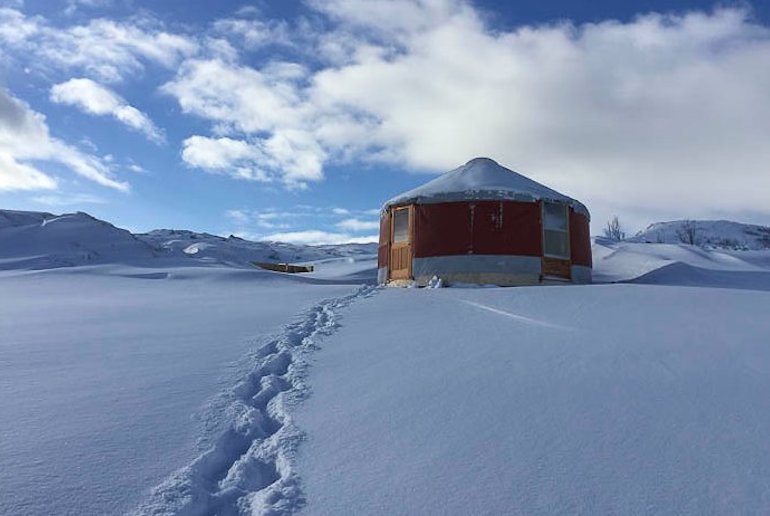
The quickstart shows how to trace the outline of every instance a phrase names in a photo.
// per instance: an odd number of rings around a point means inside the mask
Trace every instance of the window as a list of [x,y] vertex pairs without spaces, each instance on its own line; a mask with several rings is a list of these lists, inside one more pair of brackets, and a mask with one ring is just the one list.
[[408,242],[409,240],[409,208],[401,208],[394,211],[393,228],[393,243]]
[[569,259],[569,248],[568,215],[567,206],[559,204],[543,202],[544,251],[544,256]]

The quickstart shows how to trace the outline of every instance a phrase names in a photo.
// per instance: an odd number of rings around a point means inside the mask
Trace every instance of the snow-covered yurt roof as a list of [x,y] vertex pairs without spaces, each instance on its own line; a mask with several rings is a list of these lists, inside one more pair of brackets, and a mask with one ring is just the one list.
[[492,159],[480,157],[471,160],[464,165],[443,174],[430,182],[399,195],[387,201],[383,207],[383,211],[390,206],[415,203],[424,204],[469,200],[506,200],[529,201],[543,200],[564,203],[574,208],[578,212],[590,217],[586,207],[580,202],[500,165]]

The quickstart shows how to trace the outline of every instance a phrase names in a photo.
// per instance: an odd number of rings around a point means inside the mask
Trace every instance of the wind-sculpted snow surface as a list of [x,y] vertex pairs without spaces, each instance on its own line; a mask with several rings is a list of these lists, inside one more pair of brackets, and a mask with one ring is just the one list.
[[303,506],[305,500],[294,463],[295,452],[304,434],[293,422],[290,408],[308,396],[307,373],[307,355],[317,348],[320,339],[333,333],[338,326],[338,312],[357,299],[370,296],[375,292],[374,288],[365,286],[350,295],[323,301],[306,312],[295,322],[285,327],[284,331],[259,349],[254,355],[255,367],[232,390],[226,412],[230,424],[208,450],[153,490],[150,500],[136,511],[136,515],[279,514],[291,513]]
[[[648,276],[647,282],[662,284],[682,285],[689,284],[697,285],[732,284],[723,280],[724,276],[749,277],[749,273],[768,274],[770,267],[770,252],[720,249],[706,249],[696,246],[684,244],[657,244],[653,243],[617,242],[602,238],[596,238],[592,247],[593,263],[593,278],[595,283],[627,282]],[[672,268],[686,272],[681,277],[678,273],[670,274],[658,274],[658,271],[672,270]],[[720,279],[711,280],[711,276],[719,276]],[[741,279],[739,283],[746,281]],[[691,279],[684,283],[687,278]]]
[[306,515],[539,514],[766,514],[770,503],[770,359],[768,307],[770,292],[744,289],[619,284],[605,285],[467,289],[386,289],[372,300],[349,307],[344,324],[312,364],[313,396],[295,410],[295,419],[311,438],[299,448],[298,465],[307,499]]
[[214,412],[227,390],[254,368],[255,360],[247,360],[250,354],[302,313],[324,300],[349,295],[357,288],[346,282],[309,282],[301,277],[251,269],[199,267],[152,269],[117,266],[68,267],[44,271],[0,271],[0,465],[0,516],[127,514],[146,500],[150,491],[174,471],[193,462],[226,427],[219,425],[223,412]]

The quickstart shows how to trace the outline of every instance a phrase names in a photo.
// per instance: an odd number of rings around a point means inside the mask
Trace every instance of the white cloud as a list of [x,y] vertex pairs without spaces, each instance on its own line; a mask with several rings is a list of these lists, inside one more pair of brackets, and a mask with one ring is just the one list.
[[[242,235],[246,238],[262,240],[269,239],[303,243],[368,242],[377,237],[370,235],[379,231],[379,222],[361,220],[351,216],[353,214],[370,215],[370,210],[354,210],[307,205],[297,205],[281,210],[272,208],[256,210],[240,209],[232,209],[225,212],[227,218],[234,227],[229,233]],[[272,234],[264,237],[264,230],[272,230]],[[361,232],[370,233],[361,237]],[[340,220],[341,216],[347,218]]]
[[37,17],[26,17],[19,11],[15,9],[0,7],[0,40],[12,45],[20,44],[39,31],[40,27],[41,18]]
[[130,171],[137,174],[145,174],[149,172],[145,169],[145,168],[129,159],[127,164],[124,165],[124,169],[125,168]]
[[65,14],[70,15],[74,14],[79,8],[83,7],[87,8],[104,7],[108,6],[112,4],[112,0],[67,0],[67,6],[64,11]]
[[231,64],[217,59],[190,59],[183,64],[174,80],[163,86],[162,90],[176,98],[184,112],[207,119],[234,132],[250,134],[265,131],[273,131],[280,128],[302,126],[302,100],[297,86],[294,81],[275,78],[253,68]]
[[294,244],[317,245],[335,244],[356,243],[369,243],[378,241],[378,235],[356,237],[343,233],[328,232],[319,230],[306,230],[304,231],[299,231],[276,233],[264,236],[259,240],[268,241],[285,242]]
[[285,229],[289,229],[295,226],[300,219],[304,219],[315,216],[316,211],[312,209],[311,210],[301,207],[296,207],[290,211],[270,209],[264,210],[250,210],[236,209],[228,210],[225,214],[237,227],[236,233],[251,234],[250,229],[255,228],[271,230]]
[[0,149],[0,192],[4,191],[25,190],[48,190],[57,188],[57,180],[30,166],[20,163],[7,153]]
[[226,173],[234,177],[270,181],[279,179],[290,188],[304,187],[308,182],[321,180],[326,151],[309,130],[304,115],[307,111],[298,95],[297,83],[305,74],[304,69],[296,65],[273,63],[267,67],[271,75],[246,67],[231,64],[218,59],[194,59],[184,63],[175,79],[163,86],[162,90],[176,98],[184,112],[196,115],[213,122],[219,131],[228,136],[213,138],[197,135],[187,139],[184,144],[183,159],[189,164],[206,170]]
[[36,203],[51,207],[56,207],[71,206],[87,204],[107,204],[106,200],[100,197],[89,194],[76,193],[74,194],[53,194],[37,196],[32,199]]
[[213,173],[225,174],[237,179],[271,182],[279,178],[286,186],[294,188],[303,188],[308,180],[320,180],[321,160],[315,157],[312,152],[305,152],[305,145],[316,147],[317,144],[300,133],[288,131],[276,133],[265,140],[244,141],[227,137],[213,138],[197,135],[187,138],[183,143],[182,159],[189,165]]
[[332,0],[321,7],[345,24],[378,31],[376,38],[360,39],[350,63],[316,72],[308,98],[327,113],[345,109],[369,115],[343,124],[339,144],[359,129],[372,148],[388,149],[378,157],[420,169],[447,170],[477,156],[489,156],[599,207],[622,198],[627,204],[651,207],[668,205],[697,214],[714,209],[754,209],[768,212],[770,145],[766,144],[770,123],[770,29],[754,24],[743,9],[728,9],[677,16],[646,15],[628,23],[606,22],[575,27],[570,24],[524,27],[508,32],[492,32],[474,10],[455,2],[402,2],[399,6],[412,12],[410,21],[401,24],[397,15],[383,26],[369,8],[381,4],[357,0]]
[[260,19],[250,19],[229,18],[217,20],[213,25],[213,29],[216,34],[236,40],[240,46],[251,50],[270,45],[282,45],[289,46],[293,45],[288,25],[284,22],[267,21]]
[[262,164],[268,159],[259,147],[240,140],[232,139],[227,137],[213,138],[195,135],[188,138],[183,142],[182,160],[191,166],[213,173],[225,174],[237,179],[270,182],[270,177]]
[[146,61],[171,69],[183,58],[198,52],[198,43],[190,37],[170,33],[162,30],[154,19],[135,17],[125,23],[101,18],[92,20],[86,24],[62,28],[53,26],[41,17],[26,17],[20,10],[0,9],[0,41],[4,41],[10,49],[16,50],[24,64],[44,69],[52,67],[68,70],[77,70],[103,81],[116,82],[143,71]]
[[56,189],[57,180],[35,167],[36,162],[58,162],[81,176],[104,186],[123,191],[129,190],[129,184],[114,179],[108,163],[98,157],[84,153],[51,136],[44,116],[34,111],[26,104],[0,89],[0,190],[10,191],[15,190]]
[[340,229],[355,232],[378,230],[379,228],[379,221],[365,221],[355,218],[350,218],[341,221],[335,225]]
[[325,14],[344,27],[361,30],[370,35],[374,34],[379,38],[391,41],[429,30],[437,26],[451,21],[453,17],[467,13],[472,16],[474,15],[469,4],[459,0],[308,0],[316,10]]
[[234,222],[239,225],[244,225],[249,223],[250,219],[249,213],[243,210],[236,209],[226,210],[225,215]]
[[130,128],[143,134],[150,140],[156,143],[161,143],[165,141],[163,133],[150,119],[147,115],[129,104],[115,92],[89,79],[77,78],[55,85],[51,88],[50,95],[51,100],[56,103],[71,105],[77,107],[86,113],[99,116],[109,115]]

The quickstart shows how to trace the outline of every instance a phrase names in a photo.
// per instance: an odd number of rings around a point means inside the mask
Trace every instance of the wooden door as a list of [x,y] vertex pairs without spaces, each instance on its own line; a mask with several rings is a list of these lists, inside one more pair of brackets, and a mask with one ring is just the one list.
[[390,244],[390,260],[389,264],[390,274],[390,279],[412,279],[412,240],[414,221],[414,214],[413,205],[393,209],[391,219]]

